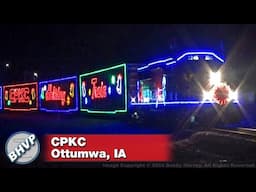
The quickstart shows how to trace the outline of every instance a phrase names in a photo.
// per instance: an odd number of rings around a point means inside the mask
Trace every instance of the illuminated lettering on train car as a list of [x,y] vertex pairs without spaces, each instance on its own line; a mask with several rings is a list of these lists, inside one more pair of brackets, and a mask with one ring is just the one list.
[[3,86],[4,102],[3,101],[4,106],[4,110],[17,111],[29,111],[38,110],[38,87],[37,82],[33,82],[31,83],[17,84],[13,85],[9,85]]
[[41,111],[54,112],[68,112],[77,111],[78,109],[78,93],[77,82],[77,78],[76,76],[72,76],[72,77],[57,79],[39,82],[39,96],[40,94],[39,102],[39,106]]
[[80,80],[79,84],[80,88],[80,110],[85,111],[89,113],[100,113],[113,114],[127,112],[127,85],[126,64],[119,65],[100,70],[89,73],[87,73],[80,75]]

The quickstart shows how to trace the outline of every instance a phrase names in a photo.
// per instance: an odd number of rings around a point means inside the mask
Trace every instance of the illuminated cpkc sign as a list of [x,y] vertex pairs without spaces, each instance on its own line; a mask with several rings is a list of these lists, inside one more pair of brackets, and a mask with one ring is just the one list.
[[65,78],[39,82],[39,91],[40,91],[39,95],[40,97],[39,101],[40,106],[40,110],[50,112],[68,112],[77,111],[78,109],[78,95],[77,82],[77,78],[78,77],[74,76],[73,77],[69,77]]
[[38,108],[38,87],[37,82],[32,82],[34,83],[30,83],[11,85],[7,85],[3,87],[4,101],[4,108],[5,110],[16,111],[28,111],[37,110]]
[[85,111],[89,113],[99,113],[114,114],[127,111],[127,93],[126,70],[126,64],[122,64],[116,66],[80,75],[80,81],[79,85],[80,87],[80,105],[81,111]]

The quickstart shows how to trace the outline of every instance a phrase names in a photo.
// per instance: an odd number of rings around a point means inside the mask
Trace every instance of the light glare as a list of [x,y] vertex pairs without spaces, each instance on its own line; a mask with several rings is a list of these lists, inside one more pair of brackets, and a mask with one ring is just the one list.
[[211,87],[213,85],[216,86],[214,85],[219,85],[221,82],[221,74],[218,70],[218,72],[210,72],[210,83]]

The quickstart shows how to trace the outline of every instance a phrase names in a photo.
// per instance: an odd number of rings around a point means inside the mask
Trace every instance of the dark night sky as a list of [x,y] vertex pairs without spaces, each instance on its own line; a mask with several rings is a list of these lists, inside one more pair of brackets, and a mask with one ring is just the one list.
[[[13,67],[12,72],[15,77],[15,81],[19,81],[23,78],[19,75],[20,71],[29,70],[34,70],[38,71],[41,79],[58,77],[76,73],[77,74],[103,67],[113,65],[122,62],[146,62],[163,57],[172,56],[179,52],[190,48],[195,49],[211,49],[225,55],[231,67],[245,69],[256,61],[254,54],[256,51],[256,25],[234,24],[130,24],[14,24],[2,24],[0,27],[0,61],[2,65],[7,62],[11,63]],[[221,48],[221,42],[223,42],[223,51]]]

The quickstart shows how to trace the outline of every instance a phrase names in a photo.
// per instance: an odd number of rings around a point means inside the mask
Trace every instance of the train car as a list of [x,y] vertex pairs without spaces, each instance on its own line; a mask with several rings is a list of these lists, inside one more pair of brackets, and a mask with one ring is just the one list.
[[39,82],[39,107],[40,111],[49,112],[58,112],[65,113],[74,112],[78,111],[79,107],[78,102],[78,80],[77,76],[70,76],[72,77],[68,77],[50,80],[44,81]]
[[193,125],[203,125],[212,126],[219,122],[231,122],[238,121],[241,116],[239,106],[237,86],[226,80],[222,68],[225,64],[224,58],[211,51],[189,51],[173,57],[170,57],[144,64],[125,63],[89,72],[76,76],[39,82],[39,90],[37,82],[3,86],[2,97],[4,110],[15,111],[33,111],[38,110],[48,112],[75,112],[80,110],[83,114],[96,114],[100,116],[112,116],[121,115],[137,122],[150,123],[160,123],[177,127],[185,127]]
[[210,51],[191,51],[180,54],[176,57],[171,57],[152,62],[144,65],[140,64],[122,64],[86,73],[79,76],[80,98],[80,111],[90,114],[111,115],[123,114],[135,121],[142,121],[144,124],[148,122],[156,122],[165,123],[169,125],[173,123],[177,124],[183,124],[178,126],[186,127],[188,125],[200,125],[207,124],[207,126],[212,126],[220,121],[237,121],[240,116],[237,87],[226,81],[223,75],[222,67],[225,63],[224,59],[215,53]]
[[129,99],[131,95],[136,96],[136,92],[137,68],[137,64],[125,64],[125,63],[94,71],[82,74],[79,76],[80,98],[80,111],[84,112],[88,114],[113,115],[123,114],[126,115],[129,111]]
[[36,82],[32,82],[30,83],[25,83],[9,85],[4,85],[3,88],[3,109],[9,111],[37,111],[38,109],[38,83]]
[[133,117],[137,119],[144,117],[148,117],[147,119],[153,119],[158,122],[165,123],[169,126],[171,123],[180,124],[178,127],[185,127],[198,124],[199,125],[215,126],[219,122],[230,122],[238,121],[240,117],[240,113],[238,105],[238,94],[237,87],[230,82],[226,82],[222,67],[225,63],[224,59],[215,53],[210,51],[192,51],[185,52],[177,56],[163,59],[146,64],[137,68],[138,78],[136,85],[136,96],[130,98],[130,111]]

